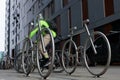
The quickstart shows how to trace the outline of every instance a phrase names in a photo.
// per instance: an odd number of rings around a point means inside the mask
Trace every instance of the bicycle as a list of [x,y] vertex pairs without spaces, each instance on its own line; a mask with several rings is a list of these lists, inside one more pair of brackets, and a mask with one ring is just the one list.
[[15,55],[14,64],[14,69],[19,73],[23,73],[22,62],[22,53],[19,53]]
[[77,59],[78,61],[78,54],[77,47],[74,41],[73,40],[73,35],[74,37],[73,30],[76,30],[77,29],[76,25],[75,27],[71,27],[70,30],[70,35],[67,36],[69,37],[67,41],[65,41],[65,42],[62,49],[62,64],[64,71],[70,75],[71,74],[74,72],[77,66],[77,61],[78,63]]
[[[82,56],[83,54],[84,63],[88,71],[93,75],[98,77],[104,74],[107,70],[110,64],[111,58],[111,49],[110,44],[106,36],[102,32],[98,31],[97,31],[90,33],[89,29],[88,28],[87,24],[89,21],[89,19],[83,21],[83,26],[84,24],[85,29],[83,29],[77,33],[75,34],[71,33],[73,34],[69,37],[75,36],[73,35],[80,34],[86,32],[87,34],[87,40],[85,42],[84,46],[80,46],[76,49],[75,50],[76,53],[77,55],[78,53],[79,49]],[[70,40],[66,41],[63,47],[62,52],[62,60],[64,69],[68,74],[72,74],[75,70],[77,65],[76,65],[73,66],[71,71],[68,71],[70,66],[69,65],[68,63],[66,63],[65,64],[64,57],[65,59],[64,55],[67,45],[66,44],[68,43],[68,45],[72,44],[68,42],[72,42],[75,44],[75,43],[72,39],[71,37]],[[76,58],[77,60],[75,60],[74,65],[76,62],[77,61],[79,64],[79,62],[78,58],[79,59],[78,54],[77,56]],[[72,48],[68,49],[68,53],[66,54],[70,54],[70,50],[73,50],[71,49]],[[68,59],[65,61],[68,62],[66,61],[70,60],[70,58],[68,55]],[[103,62],[102,63],[100,62],[102,58]],[[68,46],[68,47],[72,47],[70,46]],[[73,47],[75,47],[74,45]],[[104,61],[104,65],[103,63]],[[97,66],[98,65],[100,66]]]
[[3,55],[3,61],[2,62],[3,66],[2,64],[3,68],[4,69],[8,69],[13,68],[13,63],[12,59],[9,55],[5,55],[4,57]]
[[[33,29],[30,33],[28,37],[26,37],[23,44],[25,45],[23,45],[22,54],[22,63],[24,72],[26,75],[27,77],[31,72],[35,62],[36,61],[37,65],[38,71],[41,77],[43,77],[45,79],[50,75],[53,69],[54,58],[55,50],[54,41],[52,33],[50,29],[50,27],[46,20],[43,19],[42,14],[39,14],[39,19],[37,20],[38,26],[36,23],[35,28],[36,29]],[[41,47],[42,47],[42,51],[45,52],[47,52],[49,56],[49,60],[50,62],[49,66],[45,67],[42,66],[41,61],[42,59],[43,61],[43,55],[41,53],[40,48]],[[49,44],[45,47],[44,37],[45,33],[49,34],[50,36],[50,40]],[[32,37],[36,35],[37,36],[37,40],[35,41],[32,40]],[[41,26],[45,26],[46,27],[41,27]],[[34,56],[36,55],[36,59],[35,58]],[[36,54],[35,52],[36,50]],[[33,23],[32,24],[33,26]],[[40,45],[41,43],[41,46]]]
[[99,31],[95,31],[91,33],[90,32],[88,29],[88,27],[87,23],[89,23],[89,19],[88,19],[84,21],[83,20],[83,24],[85,28],[85,30],[84,30],[80,33],[87,32],[87,38],[85,42],[84,46],[79,46],[77,50],[80,50],[81,56],[81,58],[83,54],[84,63],[88,71],[93,75],[99,77],[104,74],[107,70],[110,64],[111,58],[111,49],[109,41],[105,35],[105,34]]

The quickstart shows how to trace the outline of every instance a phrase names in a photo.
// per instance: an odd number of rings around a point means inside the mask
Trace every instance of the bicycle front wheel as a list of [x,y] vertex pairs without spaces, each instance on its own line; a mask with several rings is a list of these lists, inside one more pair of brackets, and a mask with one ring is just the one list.
[[31,48],[32,48],[32,46],[31,42],[29,38],[25,38],[24,45],[23,43],[22,56],[22,64],[23,70],[27,77],[29,74],[30,74],[32,66],[33,66],[32,61],[32,54],[33,52]]
[[71,74],[74,72],[77,66],[77,62],[78,56],[77,47],[74,41],[70,40],[67,40],[64,45],[62,51],[62,64],[64,69],[66,73]]
[[96,76],[98,77],[104,74],[107,70],[110,64],[111,58],[111,49],[110,44],[107,38],[102,32],[96,31],[97,32],[93,32],[91,35],[91,37],[93,41],[94,46],[97,52],[96,54],[93,50],[93,48],[91,44],[90,39],[87,39],[87,40],[84,47],[84,56],[85,64],[87,68],[87,69],[91,74]]
[[[37,61],[38,71],[41,76],[45,79],[46,78],[50,75],[53,70],[53,66],[54,60],[55,49],[54,40],[51,32],[49,28],[44,28],[39,32],[42,33],[47,33],[45,35],[41,35],[40,33],[38,40],[39,38],[38,42],[37,46],[38,44],[37,57]],[[43,55],[41,53],[44,51],[42,50],[41,52],[41,46],[42,42],[41,41],[43,38],[43,42],[44,46],[42,46],[46,49],[45,50],[47,53],[49,57],[49,65],[48,66],[44,66],[42,63],[44,60]],[[44,37],[47,35],[49,35],[49,39],[48,37],[49,42],[45,40],[48,39]]]

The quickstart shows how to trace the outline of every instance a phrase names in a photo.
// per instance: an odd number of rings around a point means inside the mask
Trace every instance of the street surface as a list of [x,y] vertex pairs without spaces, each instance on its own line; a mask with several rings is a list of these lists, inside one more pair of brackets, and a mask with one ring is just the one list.
[[[61,73],[52,73],[48,79],[46,80],[120,80],[120,66],[111,66],[105,74],[99,78],[96,78],[94,77],[90,74],[88,72],[85,68],[81,67],[78,67],[76,71],[71,75],[66,75],[66,74],[65,72]],[[9,69],[11,70],[0,70],[0,80],[42,80],[42,79],[37,72],[37,70],[36,70],[32,73],[31,73],[29,77],[24,77],[26,76],[22,73],[18,73],[13,69]]]

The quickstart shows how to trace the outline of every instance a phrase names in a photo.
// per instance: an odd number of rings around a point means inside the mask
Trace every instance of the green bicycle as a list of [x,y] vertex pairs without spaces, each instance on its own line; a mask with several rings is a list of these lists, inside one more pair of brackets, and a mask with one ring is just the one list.
[[[30,32],[29,36],[25,38],[23,45],[22,54],[22,65],[24,72],[26,75],[27,76],[31,73],[33,69],[35,64],[37,64],[38,71],[42,78],[43,77],[45,79],[50,75],[53,69],[54,58],[55,50],[54,38],[56,35],[54,31],[50,29],[50,26],[47,21],[42,18],[41,14],[40,13],[39,18],[37,22],[35,29]],[[49,57],[49,60],[50,64],[46,67],[42,66],[43,54],[43,53],[47,52]],[[49,36],[49,43],[46,43],[45,40],[44,36],[46,35],[47,33]],[[37,40],[35,41],[32,40],[33,36],[37,35],[35,36],[37,36]]]

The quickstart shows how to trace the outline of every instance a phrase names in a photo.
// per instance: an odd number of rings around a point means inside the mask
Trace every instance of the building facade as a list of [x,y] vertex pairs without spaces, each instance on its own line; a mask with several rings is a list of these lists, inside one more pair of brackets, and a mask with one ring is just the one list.
[[10,0],[6,0],[6,12],[5,17],[6,15],[5,20],[5,54],[8,54],[9,56],[9,51],[10,53],[9,49],[10,50],[9,40],[10,42],[9,38],[10,40],[10,34],[9,36],[10,32]]
[[[7,16],[9,16],[9,18],[6,18],[6,53],[7,53],[12,57],[14,57],[16,51],[17,52],[21,52],[22,47],[24,38],[25,38],[32,29],[34,29],[34,27],[30,27],[30,22],[35,22],[37,17],[39,13],[42,13],[45,19],[49,20],[53,20],[56,23],[58,31],[57,34],[60,35],[64,36],[66,38],[69,33],[69,29],[72,27],[77,26],[77,30],[74,31],[75,35],[76,34],[74,39],[78,44],[76,45],[81,45],[84,43],[85,39],[85,34],[79,34],[80,30],[84,28],[83,27],[82,21],[89,18],[90,22],[89,25],[89,29],[91,29],[91,31],[98,30],[99,30],[107,34],[112,30],[120,30],[119,24],[120,18],[120,9],[119,4],[120,6],[120,0],[8,0],[6,1],[7,9],[6,7]],[[62,44],[58,42],[58,44]],[[8,24],[9,22],[9,26]]]

